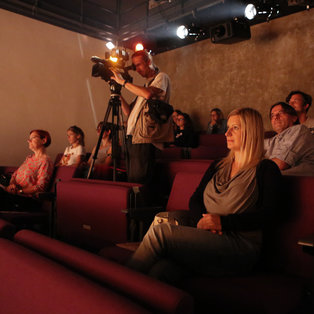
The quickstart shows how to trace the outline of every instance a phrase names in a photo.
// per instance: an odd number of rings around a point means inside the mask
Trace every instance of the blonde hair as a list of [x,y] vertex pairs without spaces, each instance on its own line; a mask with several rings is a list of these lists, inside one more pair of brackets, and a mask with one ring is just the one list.
[[[240,169],[250,168],[256,166],[264,157],[264,133],[263,120],[261,114],[257,110],[250,108],[241,108],[233,110],[228,116],[228,120],[232,116],[239,116],[241,125],[241,149],[240,147],[241,156],[239,161],[239,165]],[[220,162],[220,166],[224,166],[229,163],[232,163],[234,159],[234,152],[231,150],[228,155]]]

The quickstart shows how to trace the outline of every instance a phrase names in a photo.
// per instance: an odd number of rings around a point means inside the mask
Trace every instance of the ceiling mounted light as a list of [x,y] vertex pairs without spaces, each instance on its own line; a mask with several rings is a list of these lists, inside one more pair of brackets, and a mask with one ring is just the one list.
[[257,12],[256,8],[254,4],[249,4],[245,7],[244,16],[249,20],[251,20],[256,16]]
[[135,51],[145,50],[144,49],[144,47],[142,43],[137,43],[135,46]]
[[182,25],[178,27],[176,32],[177,36],[181,39],[185,39],[188,35],[189,33],[187,27],[184,25]]
[[194,39],[195,40],[204,39],[206,35],[206,32],[200,27],[198,27],[193,24],[188,28],[184,25],[179,26],[177,29],[177,33],[176,33],[179,38],[184,39],[187,37],[193,37]]
[[254,19],[257,15],[262,16],[266,16],[266,20],[268,21],[272,18],[277,17],[280,13],[280,7],[279,3],[270,3],[266,1],[265,2],[261,4],[256,6],[253,4],[247,4],[244,10],[244,16],[249,20],[250,20]]
[[114,49],[115,47],[115,45],[111,42],[107,42],[106,45],[106,47],[110,50]]

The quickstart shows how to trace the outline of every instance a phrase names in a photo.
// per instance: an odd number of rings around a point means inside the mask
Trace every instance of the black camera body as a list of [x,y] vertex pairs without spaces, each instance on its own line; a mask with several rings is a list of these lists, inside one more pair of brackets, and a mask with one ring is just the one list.
[[131,70],[135,70],[133,63],[131,66],[125,67],[124,66],[124,62],[120,62],[116,63],[112,62],[109,58],[108,60],[101,59],[95,56],[91,58],[91,61],[95,63],[92,68],[92,76],[95,77],[100,77],[107,82],[109,82],[114,75],[110,68],[115,68],[119,72],[120,72],[122,76],[126,81],[131,82],[133,81],[133,78],[129,75],[128,71]]

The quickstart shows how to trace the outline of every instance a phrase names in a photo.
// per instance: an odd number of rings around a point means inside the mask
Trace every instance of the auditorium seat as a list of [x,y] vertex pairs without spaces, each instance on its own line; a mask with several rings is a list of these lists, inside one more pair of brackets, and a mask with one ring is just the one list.
[[57,314],[66,314],[70,313],[81,314],[91,313],[96,314],[107,313],[111,314],[122,313],[128,314],[151,313],[148,309],[111,289],[107,287],[100,285],[96,282],[80,275],[59,264],[16,243],[5,239],[0,239],[0,275],[1,279],[0,292],[0,313],[11,314]]
[[[41,204],[40,210],[35,211],[31,208],[20,208],[17,210],[13,209],[1,210],[0,217],[8,221],[17,226],[18,229],[27,228],[39,228],[43,232],[52,235],[54,226],[54,213],[55,191],[55,186],[57,182],[62,181],[66,181],[70,180],[78,174],[78,168],[69,166],[70,167],[66,167],[60,166],[58,167],[54,167],[53,174],[47,192],[40,192],[33,196],[34,199],[38,200]],[[12,167],[1,167],[0,172],[2,169],[3,173],[8,173],[12,174],[16,168]]]
[[155,171],[156,175],[155,176],[156,188],[161,196],[168,197],[175,177],[178,172],[200,172],[205,173],[205,172],[214,160],[204,160],[180,159],[178,160],[158,160],[156,164]]
[[201,145],[199,146],[191,149],[190,153],[191,159],[207,159],[212,160],[219,159],[224,157],[228,154],[229,150],[228,150],[227,146],[205,146]]
[[12,224],[2,219],[0,219],[0,237],[7,238],[9,239],[13,237],[13,236],[16,231],[16,227]]
[[179,159],[186,158],[185,153],[185,149],[181,147],[168,147],[161,150],[157,150],[156,153],[156,158],[159,159]]
[[[193,313],[193,305],[191,296],[180,290],[120,265],[78,248],[62,242],[28,230],[22,230],[15,235],[14,240],[18,243],[36,252],[57,262],[71,270],[78,273],[111,289],[138,304],[142,305],[146,308],[155,313]],[[104,310],[105,314],[108,311]]]
[[226,138],[224,134],[208,134],[200,133],[199,136],[199,146],[226,146]]
[[56,204],[57,212],[57,237],[74,244],[91,249],[99,249],[109,242],[124,242],[128,240],[130,235],[126,214],[122,212],[131,206],[133,191],[140,185],[131,183],[81,179],[75,179],[67,182],[59,182],[57,185],[57,200]]

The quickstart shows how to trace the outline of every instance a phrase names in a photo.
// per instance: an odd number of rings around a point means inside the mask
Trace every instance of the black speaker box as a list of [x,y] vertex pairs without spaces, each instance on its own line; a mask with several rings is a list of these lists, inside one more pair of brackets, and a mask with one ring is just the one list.
[[215,26],[210,28],[210,35],[212,43],[217,43],[230,44],[241,41],[250,39],[251,37],[250,27],[249,24],[244,21],[238,20],[231,20],[233,21],[226,22]]

